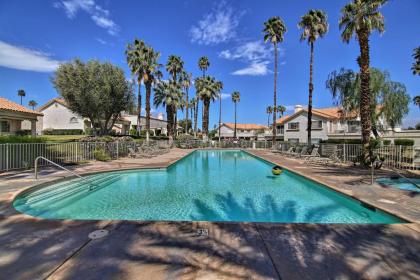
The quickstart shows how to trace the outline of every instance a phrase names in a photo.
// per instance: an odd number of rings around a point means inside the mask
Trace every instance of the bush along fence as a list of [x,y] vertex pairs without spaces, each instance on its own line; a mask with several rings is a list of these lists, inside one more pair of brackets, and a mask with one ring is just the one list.
[[[16,143],[0,144],[0,171],[32,168],[35,160],[38,156],[42,156],[59,164],[76,164],[91,160],[110,160],[128,156],[131,150],[135,150],[139,143],[127,141],[119,142],[82,142],[60,143]],[[420,147],[406,146],[389,145],[382,146],[374,150],[375,155],[382,161],[383,166],[401,169],[420,169]],[[273,149],[271,141],[248,141],[244,140],[236,141],[210,141],[204,142],[200,140],[174,140],[173,146],[183,149],[202,149],[211,148],[234,149]],[[332,157],[337,158],[340,162],[353,163],[358,163],[362,152],[362,145],[358,144],[338,144],[322,143],[317,145],[319,157]],[[291,147],[304,146],[307,144],[295,144],[288,142],[276,142],[275,150],[280,151],[288,151]],[[164,140],[156,140],[151,142],[168,146],[170,141]],[[46,161],[40,160],[40,166],[49,165]]]

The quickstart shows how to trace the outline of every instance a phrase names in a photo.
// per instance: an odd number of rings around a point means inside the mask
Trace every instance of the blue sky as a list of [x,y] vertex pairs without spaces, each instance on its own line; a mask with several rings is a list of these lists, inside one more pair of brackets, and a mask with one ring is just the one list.
[[[229,94],[234,91],[241,91],[241,100],[238,106],[238,122],[267,124],[265,108],[272,103],[273,81],[273,69],[272,48],[262,40],[263,22],[272,16],[281,16],[289,29],[281,46],[278,91],[278,103],[291,108],[295,104],[307,105],[309,48],[307,44],[299,41],[300,31],[296,26],[301,16],[312,8],[322,9],[327,12],[330,25],[329,33],[315,44],[314,103],[315,107],[327,107],[333,104],[331,95],[325,88],[325,80],[331,71],[344,67],[357,70],[356,58],[360,52],[356,40],[347,45],[341,41],[338,23],[341,9],[349,0],[326,0],[264,1],[263,5],[258,1],[245,0],[241,1],[109,1],[91,0],[13,1],[0,0],[0,96],[19,102],[16,90],[23,88],[26,92],[25,105],[31,98],[41,104],[58,95],[50,81],[51,75],[58,64],[76,58],[109,61],[123,68],[130,78],[124,55],[125,46],[137,36],[161,52],[161,63],[165,64],[170,54],[180,55],[185,62],[185,68],[196,76],[200,74],[197,64],[198,58],[203,55],[208,56],[211,64],[208,73],[224,82],[223,121],[233,121],[233,107]],[[390,71],[392,79],[405,84],[411,96],[418,95],[420,91],[420,78],[411,74],[412,50],[419,45],[420,31],[420,0],[390,0],[382,11],[385,17],[386,31],[381,37],[375,32],[371,37],[371,66]],[[404,121],[405,126],[420,122],[420,110],[410,103],[410,112]],[[218,102],[211,105],[211,128],[218,120]],[[158,108],[153,113],[165,110]]]

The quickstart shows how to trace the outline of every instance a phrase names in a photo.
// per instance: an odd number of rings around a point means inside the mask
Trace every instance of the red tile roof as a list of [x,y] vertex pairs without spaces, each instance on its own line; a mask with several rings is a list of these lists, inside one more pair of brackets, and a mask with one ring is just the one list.
[[43,116],[43,114],[39,112],[29,109],[21,105],[4,98],[0,97],[0,110],[6,110],[10,111],[19,112],[36,115]]
[[[244,130],[255,130],[266,129],[269,127],[265,126],[256,124],[243,124],[237,123],[237,129]],[[232,129],[234,129],[235,124],[233,123],[223,123],[223,125]]]

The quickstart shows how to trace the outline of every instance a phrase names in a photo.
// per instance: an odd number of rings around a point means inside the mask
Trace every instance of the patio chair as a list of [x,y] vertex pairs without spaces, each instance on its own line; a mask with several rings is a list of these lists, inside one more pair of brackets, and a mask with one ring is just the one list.
[[285,155],[288,156],[294,157],[300,154],[301,150],[302,150],[302,146],[296,146],[294,150],[295,151],[293,151],[289,153],[286,152]]
[[308,155],[308,145],[307,147],[306,145],[302,147],[302,149],[299,154],[298,154],[295,156],[300,158],[305,156]]
[[319,147],[317,146],[313,148],[310,154],[304,155],[303,155],[300,157],[305,159],[305,162],[309,160],[311,158],[317,157],[321,157],[318,151],[319,149]]

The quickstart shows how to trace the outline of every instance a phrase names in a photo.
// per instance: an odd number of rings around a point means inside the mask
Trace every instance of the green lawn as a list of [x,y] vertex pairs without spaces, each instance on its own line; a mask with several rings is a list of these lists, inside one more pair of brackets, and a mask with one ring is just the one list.
[[43,138],[48,142],[71,142],[79,139],[86,136],[87,135],[42,135],[42,139]]

